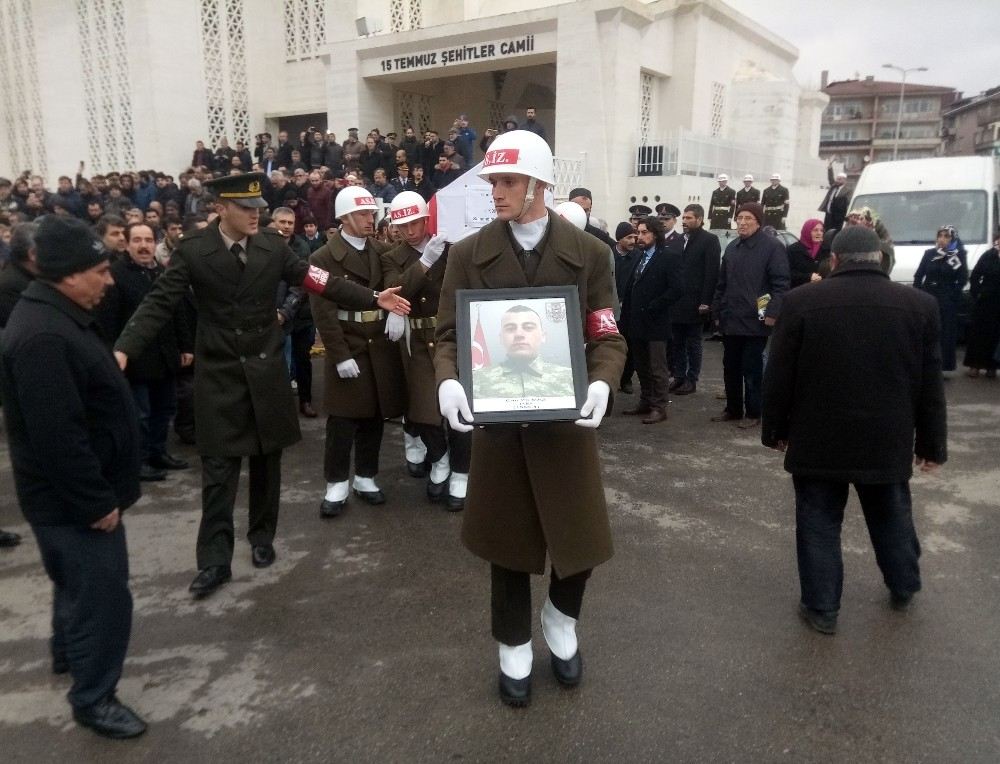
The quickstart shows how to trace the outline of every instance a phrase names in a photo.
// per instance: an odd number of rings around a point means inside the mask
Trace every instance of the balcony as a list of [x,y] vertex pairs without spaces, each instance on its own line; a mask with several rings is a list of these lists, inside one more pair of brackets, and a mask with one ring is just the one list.
[[976,116],[977,118],[977,126],[981,127],[985,127],[996,121],[1000,121],[1000,102],[995,101],[989,104],[989,106],[978,111]]
[[831,147],[867,147],[872,143],[871,138],[866,138],[851,140],[829,139],[820,139],[820,146],[824,148]]
[[[904,137],[899,139],[898,143],[899,149],[913,149],[936,148],[942,140],[936,136],[913,138],[908,138]],[[896,144],[896,139],[889,137],[881,137],[871,140],[872,147],[876,149],[893,149]]]

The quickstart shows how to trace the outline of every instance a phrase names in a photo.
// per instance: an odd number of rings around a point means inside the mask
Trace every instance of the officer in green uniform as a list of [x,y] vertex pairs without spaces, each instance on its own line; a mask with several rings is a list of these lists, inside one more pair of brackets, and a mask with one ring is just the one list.
[[728,186],[728,176],[724,174],[718,174],[717,179],[719,186],[711,195],[709,212],[710,228],[714,230],[729,230],[736,207],[736,191]]
[[186,234],[172,254],[170,267],[156,281],[116,342],[115,354],[121,368],[153,341],[190,288],[199,316],[195,347],[196,366],[194,395],[197,424],[197,448],[202,457],[202,516],[197,545],[198,574],[189,590],[199,597],[209,594],[230,579],[234,539],[233,514],[242,458],[249,457],[249,512],[248,535],[255,567],[267,567],[276,559],[272,542],[276,531],[280,492],[280,463],[282,450],[300,440],[297,411],[282,353],[284,335],[276,317],[275,298],[281,280],[356,310],[381,308],[407,313],[410,305],[392,289],[379,293],[331,274],[295,257],[279,232],[258,228],[260,210],[267,206],[260,192],[266,176],[259,172],[224,177],[204,184],[216,195],[219,219],[203,229]]
[[546,340],[540,316],[532,309],[523,305],[514,305],[502,314],[500,325],[500,338],[506,352],[506,358],[502,363],[475,370],[473,374],[473,395],[475,399],[490,398],[554,397],[574,395],[572,368],[543,360],[540,356],[541,349]]
[[785,230],[785,222],[789,208],[789,192],[787,188],[781,185],[781,175],[773,172],[770,179],[771,185],[763,191],[761,201],[764,211],[763,226],[771,226],[777,230]]
[[653,210],[648,206],[644,204],[634,204],[628,208],[629,214],[629,221],[632,225],[633,229],[637,229],[638,224],[641,219],[652,214]]
[[736,192],[736,208],[738,209],[743,205],[749,203],[760,203],[760,190],[753,187],[754,177],[750,174],[746,174],[743,179],[744,187]]

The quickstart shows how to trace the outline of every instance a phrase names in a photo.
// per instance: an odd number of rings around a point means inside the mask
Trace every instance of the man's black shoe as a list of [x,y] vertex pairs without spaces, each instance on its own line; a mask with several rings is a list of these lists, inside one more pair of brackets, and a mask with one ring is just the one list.
[[837,614],[818,611],[811,609],[800,603],[799,606],[799,614],[808,625],[818,632],[827,635],[832,635],[836,634],[837,626]]
[[384,504],[386,500],[382,490],[370,491],[361,491],[357,489],[353,489],[354,494],[365,502],[371,505],[379,505]]
[[689,380],[685,380],[672,391],[678,395],[687,395],[696,392],[696,385]]
[[429,471],[427,463],[425,462],[416,463],[407,461],[407,469],[410,476],[414,478],[423,478],[427,476]]
[[904,592],[890,591],[890,606],[894,611],[904,612],[908,610],[910,605],[912,602],[914,594],[913,592]]
[[557,681],[564,687],[573,687],[579,684],[582,678],[582,658],[578,648],[576,652],[569,660],[563,660],[557,657],[554,653],[550,653],[551,657],[551,665],[553,673]]
[[276,555],[273,546],[268,543],[263,545],[254,545],[252,548],[252,564],[258,568],[264,568],[268,567],[275,561]]
[[102,736],[114,739],[124,739],[136,737],[144,733],[147,728],[146,723],[131,709],[123,704],[115,697],[111,697],[86,708],[73,708],[73,718],[77,723],[92,730]]
[[506,704],[513,707],[524,707],[529,706],[531,694],[531,679],[530,675],[522,679],[517,680],[513,679],[506,675],[502,671],[499,673],[498,688],[501,700]]
[[447,479],[440,483],[435,483],[428,478],[426,486],[426,493],[429,500],[433,503],[440,503],[446,500],[449,482]]
[[21,543],[21,535],[14,533],[0,530],[0,548],[10,548],[15,547]]
[[675,378],[668,387],[668,392],[674,392],[685,384],[685,380],[682,378]]
[[724,410],[720,415],[711,418],[711,422],[721,422],[740,421],[744,417],[735,415],[729,412]]
[[338,501],[330,501],[325,499],[321,502],[320,513],[321,518],[333,518],[339,516],[342,512],[346,504],[346,499]]
[[450,495],[447,498],[446,509],[451,512],[458,512],[464,510],[464,497],[458,497]]
[[200,571],[190,586],[189,591],[199,597],[207,596],[231,579],[231,569],[227,566],[210,566]]
[[152,482],[166,480],[167,472],[161,469],[157,469],[148,464],[142,464],[140,467],[139,477],[140,481]]
[[187,461],[176,458],[164,452],[163,454],[156,456],[150,457],[149,464],[152,468],[163,470],[179,470],[188,469],[190,465]]

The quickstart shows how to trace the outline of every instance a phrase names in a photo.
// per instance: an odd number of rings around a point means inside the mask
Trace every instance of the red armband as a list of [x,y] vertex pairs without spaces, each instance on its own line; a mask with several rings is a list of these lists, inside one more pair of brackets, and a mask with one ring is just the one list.
[[302,288],[307,291],[319,295],[323,294],[330,275],[329,271],[310,265],[307,274],[302,283]]
[[613,333],[618,334],[619,330],[611,308],[605,308],[587,313],[586,340],[591,341],[598,339],[604,335]]

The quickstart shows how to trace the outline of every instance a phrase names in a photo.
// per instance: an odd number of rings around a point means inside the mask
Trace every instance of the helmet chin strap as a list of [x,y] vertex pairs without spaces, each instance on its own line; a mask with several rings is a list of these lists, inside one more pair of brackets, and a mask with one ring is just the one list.
[[522,217],[526,214],[534,202],[535,194],[535,187],[538,181],[529,175],[529,182],[528,189],[523,202],[522,207],[518,215],[515,217],[514,222],[520,222]]

